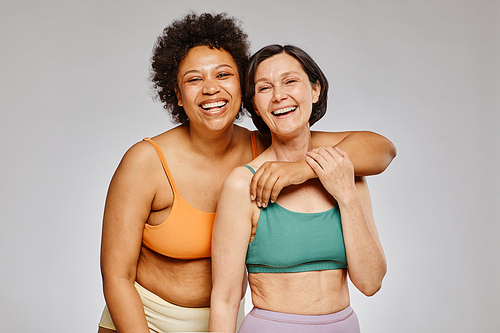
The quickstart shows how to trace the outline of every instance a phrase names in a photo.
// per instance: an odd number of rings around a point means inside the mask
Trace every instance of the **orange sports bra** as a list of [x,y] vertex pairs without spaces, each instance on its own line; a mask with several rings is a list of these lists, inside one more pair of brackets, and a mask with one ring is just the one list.
[[[212,229],[215,216],[215,213],[204,212],[193,207],[180,196],[163,154],[160,148],[154,141],[149,138],[143,140],[150,142],[156,149],[173,192],[173,201],[170,214],[160,225],[150,225],[146,223],[143,231],[142,244],[152,250],[162,255],[177,259],[194,259],[207,258],[211,257],[211,243]],[[251,141],[253,158],[257,157],[257,151],[255,133],[251,131]]]

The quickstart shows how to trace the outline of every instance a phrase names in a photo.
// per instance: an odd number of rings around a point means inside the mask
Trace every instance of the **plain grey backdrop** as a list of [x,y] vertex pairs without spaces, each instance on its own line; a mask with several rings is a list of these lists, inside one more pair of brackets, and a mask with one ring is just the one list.
[[[173,127],[161,105],[152,98],[148,78],[151,49],[161,29],[190,10],[217,12],[225,11],[240,19],[252,43],[252,52],[269,43],[291,43],[304,48],[316,59],[330,80],[329,112],[313,129],[337,131],[350,130],[371,130],[389,137],[398,148],[398,156],[384,174],[369,178],[377,225],[388,262],[388,270],[381,292],[367,299],[351,286],[352,305],[357,312],[363,332],[494,332],[500,325],[499,219],[495,209],[499,203],[499,65],[500,9],[498,1],[477,0],[369,1],[106,1],[47,1],[1,1],[0,6],[0,218],[0,332],[95,332],[104,303],[99,266],[99,252],[103,208],[108,184],[125,150],[144,137],[156,135]],[[248,119],[242,125],[254,128]]]

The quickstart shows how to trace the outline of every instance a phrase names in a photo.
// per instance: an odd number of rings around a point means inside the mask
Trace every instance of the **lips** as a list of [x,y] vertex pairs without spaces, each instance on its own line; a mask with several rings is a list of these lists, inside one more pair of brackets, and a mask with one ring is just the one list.
[[272,114],[275,116],[279,116],[287,114],[296,110],[297,108],[297,106],[289,106],[291,107],[286,107],[272,111]]

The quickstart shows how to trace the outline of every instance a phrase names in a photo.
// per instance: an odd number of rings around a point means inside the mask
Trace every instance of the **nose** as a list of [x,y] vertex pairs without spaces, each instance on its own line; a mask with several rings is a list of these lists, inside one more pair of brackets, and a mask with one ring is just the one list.
[[219,92],[220,91],[220,87],[218,83],[215,79],[211,78],[204,79],[203,94],[212,95],[213,95]]
[[273,101],[277,101],[278,102],[286,98],[287,96],[286,90],[279,84],[275,86],[273,92]]

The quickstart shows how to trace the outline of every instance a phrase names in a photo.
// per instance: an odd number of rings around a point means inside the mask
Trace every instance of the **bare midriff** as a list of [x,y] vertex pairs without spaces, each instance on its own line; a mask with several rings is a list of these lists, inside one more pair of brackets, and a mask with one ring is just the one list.
[[306,315],[321,315],[328,314],[340,311],[348,307],[350,303],[347,282],[347,269],[338,269],[336,270],[330,270],[314,271],[295,273],[251,273],[248,277],[252,292],[252,301],[255,307],[266,310],[295,314]]
[[211,285],[211,258],[206,258],[186,260],[175,259],[161,255],[143,246],[142,246],[137,268],[136,281],[142,286],[153,293],[167,301],[174,304],[185,307],[208,307],[210,303]]
[[[192,308],[209,307],[212,286],[211,259],[207,258],[187,260],[175,259],[161,255],[143,246],[142,246],[137,268],[136,281],[145,288],[168,302],[184,307]],[[242,286],[242,299],[246,291],[246,279]]]

